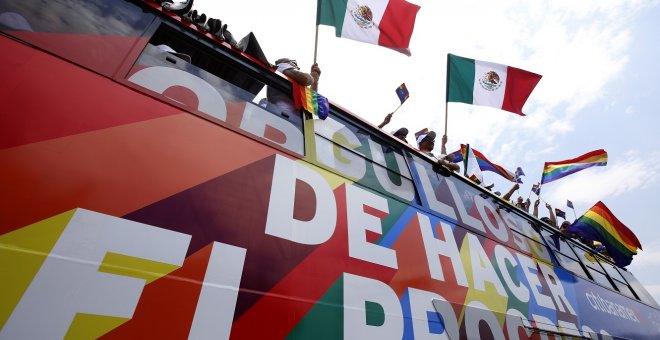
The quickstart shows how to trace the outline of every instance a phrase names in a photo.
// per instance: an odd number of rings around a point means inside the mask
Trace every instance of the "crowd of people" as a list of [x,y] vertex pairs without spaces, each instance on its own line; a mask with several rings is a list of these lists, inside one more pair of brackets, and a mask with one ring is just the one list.
[[[446,146],[448,139],[447,135],[442,135],[440,153],[434,155],[436,133],[425,129],[416,135],[417,150],[435,162],[440,169],[456,172],[460,169],[459,165],[451,161],[446,150]],[[533,216],[554,228],[563,235],[561,239],[570,238],[576,239],[581,243],[599,253],[608,256],[607,251],[602,244],[586,239],[568,231],[571,221],[565,220],[558,226],[556,216],[551,205],[546,202],[545,206],[548,211],[548,216],[539,217],[539,207],[542,199],[537,198],[533,205]],[[305,86],[309,86],[317,92],[321,71],[317,63],[313,64],[309,73],[301,71],[296,61],[288,58],[283,58],[276,61],[277,71],[283,74],[290,80]],[[511,198],[520,187],[519,183],[515,183],[508,192],[501,196],[502,199],[516,207],[529,213],[531,203],[530,198],[524,199],[519,195],[514,203]],[[401,127],[390,134],[404,143],[409,144],[407,138],[409,131],[406,127]],[[277,98],[274,93],[267,99],[276,101],[275,105],[280,105],[286,109],[290,109],[290,99]],[[387,114],[378,126],[381,129],[391,122],[393,112]],[[482,186],[488,190],[492,190],[494,184]],[[496,191],[493,193],[499,196],[500,192]]]

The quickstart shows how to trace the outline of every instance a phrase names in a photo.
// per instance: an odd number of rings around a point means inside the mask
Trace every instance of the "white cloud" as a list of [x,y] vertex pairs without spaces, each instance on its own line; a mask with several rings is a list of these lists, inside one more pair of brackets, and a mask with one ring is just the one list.
[[628,106],[625,110],[625,114],[629,116],[631,116],[635,115],[636,111],[636,110],[634,106]]
[[[630,266],[633,273],[638,275],[643,272],[648,268],[660,268],[660,244],[656,243],[657,244],[649,244],[645,245],[646,250],[639,251],[637,255],[634,256],[633,261]],[[654,283],[660,284],[660,280]]]

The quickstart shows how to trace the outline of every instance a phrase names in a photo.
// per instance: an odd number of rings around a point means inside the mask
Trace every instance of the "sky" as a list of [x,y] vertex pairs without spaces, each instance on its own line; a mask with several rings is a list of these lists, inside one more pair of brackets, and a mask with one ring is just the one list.
[[[446,58],[447,53],[513,66],[544,75],[524,107],[524,117],[496,109],[457,103],[448,103],[448,152],[456,151],[462,143],[468,143],[494,162],[512,171],[521,166],[526,175],[520,189],[513,197],[528,198],[532,184],[540,181],[544,163],[570,159],[596,149],[605,149],[609,154],[608,166],[590,168],[543,186],[540,199],[566,212],[569,219],[573,219],[573,211],[565,205],[567,199],[573,201],[577,217],[602,200],[617,217],[637,235],[643,247],[628,268],[660,302],[660,236],[656,213],[660,211],[657,197],[660,192],[660,138],[658,134],[660,99],[660,20],[660,0],[563,0],[541,1],[508,0],[494,1],[465,0],[461,1],[410,0],[420,7],[410,45],[411,57],[386,48],[335,37],[333,26],[319,26],[317,60],[322,72],[318,91],[340,106],[376,125],[400,104],[394,89],[405,81],[411,97],[394,115],[386,130],[390,132],[404,126],[410,130],[409,141],[414,143],[412,133],[427,127],[440,135],[444,132],[445,106]],[[193,8],[223,22],[237,40],[253,31],[270,62],[285,56],[296,60],[303,70],[309,70],[314,59],[316,0],[273,1],[253,0],[232,1],[196,0]],[[484,172],[484,180],[503,193],[511,188],[512,183],[490,172]]]

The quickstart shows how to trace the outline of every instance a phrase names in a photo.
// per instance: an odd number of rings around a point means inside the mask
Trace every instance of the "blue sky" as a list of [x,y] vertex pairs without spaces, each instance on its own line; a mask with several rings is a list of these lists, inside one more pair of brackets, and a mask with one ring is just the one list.
[[[455,103],[449,103],[449,151],[457,150],[461,143],[469,143],[495,162],[511,170],[521,165],[527,175],[519,192],[513,195],[528,197],[532,183],[539,182],[544,162],[569,159],[602,147],[610,154],[607,167],[591,168],[544,186],[541,199],[567,212],[569,218],[574,214],[565,205],[567,199],[573,200],[578,216],[598,201],[603,201],[621,221],[636,233],[644,248],[635,258],[629,268],[660,302],[660,236],[655,213],[659,211],[660,138],[658,134],[660,99],[660,43],[660,1],[631,0],[533,1],[459,1],[416,0],[412,2],[421,6],[411,43],[411,57],[377,46],[336,38],[332,27],[320,26],[318,59],[322,72],[319,90],[334,102],[376,125],[399,104],[394,90],[402,81],[407,84],[411,97],[397,112],[386,130],[390,131],[406,125],[412,132],[427,127],[442,134],[444,129],[446,53],[519,67],[544,76],[525,106],[526,118],[498,110]],[[266,2],[255,0],[217,4],[211,0],[195,0],[195,8],[223,21],[238,40],[253,31],[270,62],[282,57],[295,58],[303,69],[308,69],[313,62],[316,1],[307,0]],[[505,193],[512,184],[491,173],[484,173],[485,181],[495,183],[495,189]]]

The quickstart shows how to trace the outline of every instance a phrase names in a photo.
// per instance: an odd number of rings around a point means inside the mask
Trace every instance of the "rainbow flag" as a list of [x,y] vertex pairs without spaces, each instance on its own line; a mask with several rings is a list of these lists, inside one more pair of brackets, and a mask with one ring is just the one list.
[[525,176],[525,174],[522,169],[521,167],[518,167],[515,172],[515,179],[516,183],[518,183],[522,184],[523,182],[521,178],[523,176]]
[[405,84],[406,83],[402,83],[395,91],[400,101],[402,105],[409,97],[409,92]]
[[329,101],[325,97],[308,87],[299,85],[295,81],[292,82],[293,88],[294,105],[296,109],[303,109],[306,111],[318,116],[321,119],[327,119],[329,112]]
[[541,184],[548,183],[569,175],[584,169],[595,166],[606,166],[608,157],[606,151],[602,149],[598,150],[592,151],[576,158],[557,162],[546,162],[544,168],[541,181]]
[[560,217],[564,219],[565,220],[566,220],[566,216],[565,212],[559,209],[560,208],[555,208],[555,215],[558,217]]
[[570,233],[574,233],[589,240],[601,242],[606,248],[608,253],[619,267],[625,267],[631,263],[633,255],[637,254],[637,249],[642,249],[640,242],[632,231],[619,221],[603,203],[599,201],[588,211],[570,226],[566,229]]
[[533,184],[532,189],[531,188],[532,192],[533,192],[538,196],[540,196],[540,191],[541,187],[540,184]]
[[463,156],[463,150],[461,149],[458,150],[453,152],[447,155],[447,157],[451,162],[456,163],[463,162],[464,157]]
[[[510,181],[515,182],[516,178],[514,173],[505,169],[499,165],[494,163],[490,161],[480,152],[473,148],[470,149],[476,157],[479,168],[483,171],[490,171],[495,173],[509,180]],[[461,152],[465,160],[466,145],[461,144]]]
[[415,138],[416,140],[420,138],[419,137],[423,135],[427,135],[429,133],[429,129],[427,128],[425,128],[415,133]]

